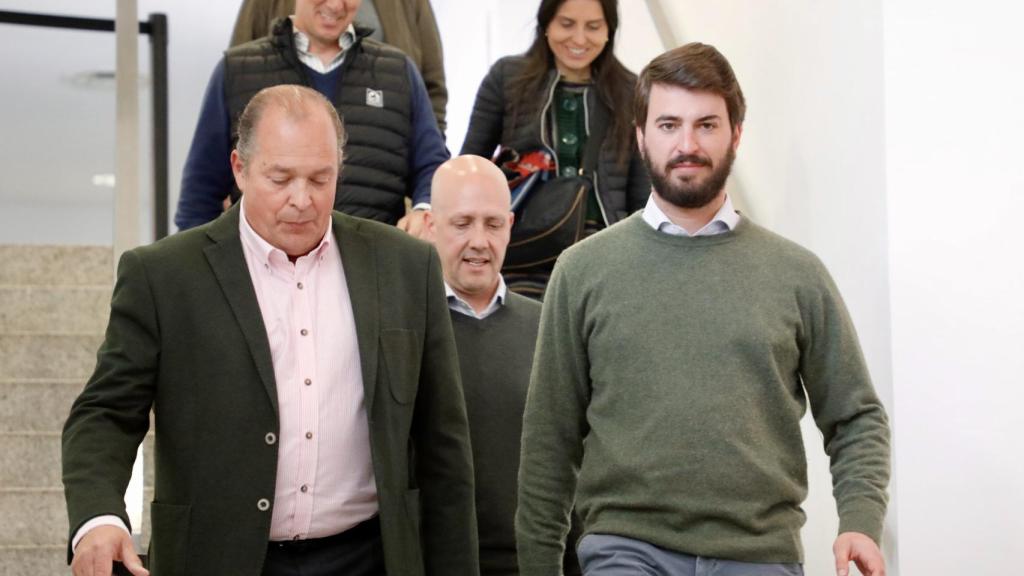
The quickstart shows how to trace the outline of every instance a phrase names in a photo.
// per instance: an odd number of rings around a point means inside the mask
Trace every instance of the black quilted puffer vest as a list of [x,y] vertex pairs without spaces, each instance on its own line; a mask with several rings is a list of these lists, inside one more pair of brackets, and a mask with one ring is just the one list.
[[[348,138],[344,151],[344,165],[338,184],[335,208],[349,214],[394,224],[404,212],[404,197],[411,194],[413,186],[409,181],[408,159],[411,136],[410,85],[405,55],[398,50],[364,37],[371,31],[359,29],[355,42],[345,57],[336,91],[329,97],[342,117]],[[312,87],[309,76],[312,72],[299,61],[295,51],[291,19],[286,18],[276,22],[271,35],[230,49],[225,54],[225,96],[232,124],[232,139],[237,140],[238,118],[251,97],[265,87],[283,84],[299,84]]]

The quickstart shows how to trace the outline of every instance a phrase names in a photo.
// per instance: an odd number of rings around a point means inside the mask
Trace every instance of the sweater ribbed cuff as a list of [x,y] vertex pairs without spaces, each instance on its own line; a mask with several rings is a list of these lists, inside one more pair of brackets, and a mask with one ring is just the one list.
[[880,545],[883,528],[885,512],[872,503],[859,506],[856,510],[851,511],[840,514],[839,533],[850,532],[856,532],[864,534],[873,539],[876,543]]

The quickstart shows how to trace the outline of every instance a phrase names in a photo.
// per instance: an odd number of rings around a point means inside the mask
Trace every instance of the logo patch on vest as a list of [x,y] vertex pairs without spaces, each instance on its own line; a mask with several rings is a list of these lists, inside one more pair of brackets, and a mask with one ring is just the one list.
[[383,100],[383,90],[374,90],[370,88],[366,88],[366,105],[379,108],[383,108],[384,105]]

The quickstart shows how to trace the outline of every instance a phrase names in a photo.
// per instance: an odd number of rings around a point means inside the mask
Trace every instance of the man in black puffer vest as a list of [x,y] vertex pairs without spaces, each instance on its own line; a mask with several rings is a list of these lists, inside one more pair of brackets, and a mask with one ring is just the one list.
[[[297,0],[295,15],[275,22],[271,35],[228,50],[214,71],[206,92],[198,124],[185,167],[175,223],[182,230],[213,220],[221,213],[225,197],[238,198],[228,159],[237,137],[237,119],[251,97],[262,88],[282,84],[302,84],[316,89],[332,101],[344,120],[349,137],[345,149],[345,170],[338,182],[335,208],[349,214],[398,225],[416,236],[421,235],[423,214],[430,206],[430,183],[436,167],[449,158],[420,73],[406,55],[392,47],[365,37],[371,32],[351,25],[360,1],[328,2],[321,0]],[[405,217],[405,197],[411,198],[414,211]],[[284,187],[294,183],[283,173],[278,184]]]

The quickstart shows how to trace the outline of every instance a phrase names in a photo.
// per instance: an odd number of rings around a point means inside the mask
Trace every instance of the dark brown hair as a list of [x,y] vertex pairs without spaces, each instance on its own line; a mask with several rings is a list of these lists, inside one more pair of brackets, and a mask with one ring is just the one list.
[[[633,75],[614,55],[615,38],[618,24],[618,0],[597,0],[601,5],[608,32],[608,40],[601,52],[591,64],[591,77],[594,81],[598,98],[608,108],[610,124],[605,137],[613,142],[620,163],[627,161],[635,141],[632,129],[632,120],[629,116],[629,104],[632,97]],[[543,88],[548,72],[556,67],[555,58],[548,44],[545,32],[565,0],[542,0],[538,8],[534,41],[525,54],[526,64],[519,76],[510,82],[511,96],[511,112],[513,117],[537,105],[536,100]]]
[[725,101],[731,126],[733,130],[744,122],[746,106],[743,94],[732,68],[724,56],[713,46],[694,42],[668,51],[654,58],[642,71],[636,86],[634,102],[634,115],[636,126],[643,130],[646,122],[651,88],[655,83],[693,90],[710,92],[721,96]]

